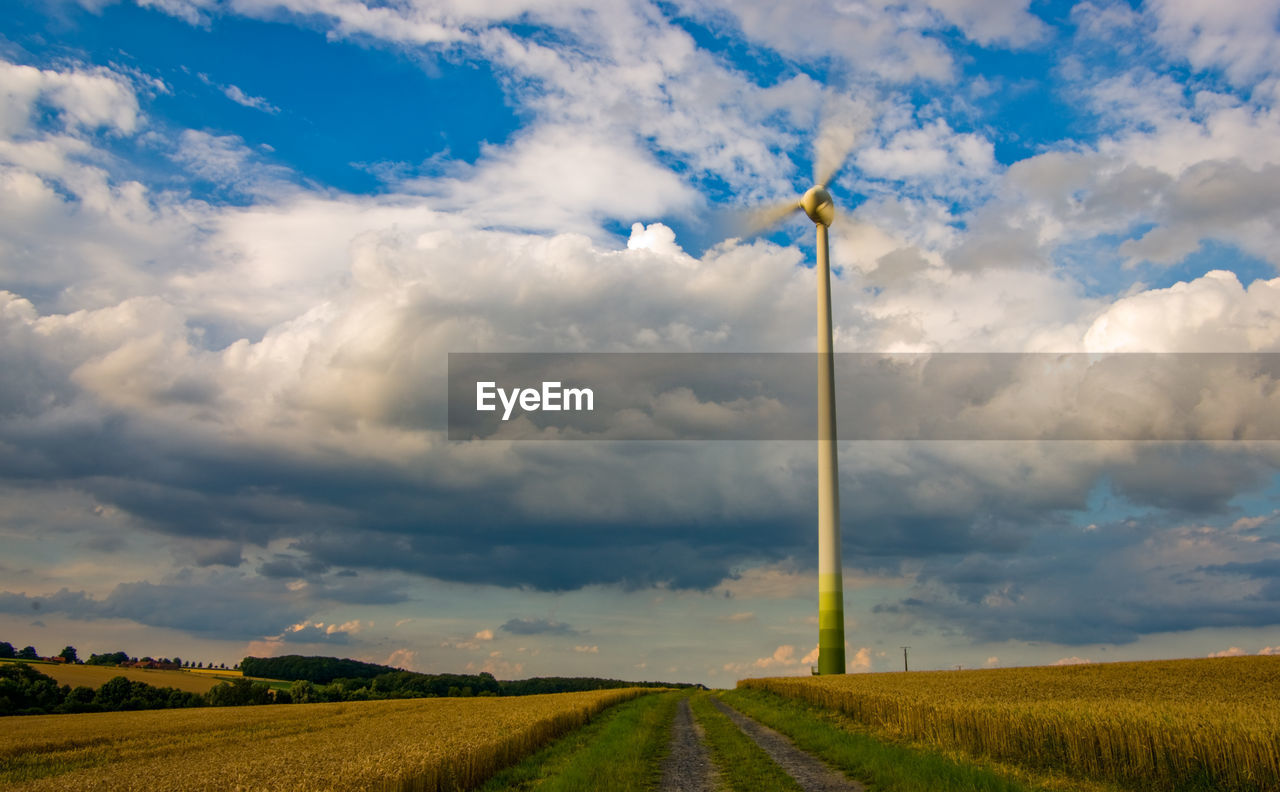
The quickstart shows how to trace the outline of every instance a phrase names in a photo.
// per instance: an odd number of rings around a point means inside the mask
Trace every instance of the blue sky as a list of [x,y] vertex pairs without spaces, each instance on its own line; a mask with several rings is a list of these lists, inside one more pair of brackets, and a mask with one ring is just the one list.
[[[806,672],[816,637],[813,451],[806,443],[535,444],[449,443],[443,427],[444,369],[449,351],[811,351],[814,341],[811,226],[797,220],[749,238],[734,219],[808,187],[819,148],[837,159],[833,305],[838,350],[904,352],[1280,352],[1280,10],[1244,0],[1044,3],[1019,0],[912,0],[906,3],[607,2],[375,3],[358,0],[20,0],[0,26],[0,418],[0,639],[54,653],[69,641],[81,648],[233,661],[248,653],[336,653],[428,671],[490,670],[502,677],[573,674],[729,683],[745,675]],[[1277,651],[1280,541],[1274,444],[1013,443],[847,443],[840,454],[850,670],[895,670],[902,642],[924,668]],[[1273,414],[1269,391],[1241,378],[1188,397],[1189,414],[1155,417],[1223,430]],[[1054,415],[1057,394],[1012,390],[1006,419]]]

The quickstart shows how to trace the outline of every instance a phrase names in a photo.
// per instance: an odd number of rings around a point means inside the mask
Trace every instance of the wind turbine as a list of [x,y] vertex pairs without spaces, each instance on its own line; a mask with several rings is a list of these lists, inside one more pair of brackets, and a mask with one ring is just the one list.
[[818,420],[818,511],[819,557],[818,561],[819,641],[818,674],[842,674],[846,672],[837,455],[837,431],[835,403],[828,229],[835,217],[834,203],[827,187],[853,146],[851,138],[833,144],[829,135],[820,135],[816,147],[814,184],[798,199],[755,213],[753,227],[763,230],[800,210],[815,224],[817,237],[815,274],[817,282]]

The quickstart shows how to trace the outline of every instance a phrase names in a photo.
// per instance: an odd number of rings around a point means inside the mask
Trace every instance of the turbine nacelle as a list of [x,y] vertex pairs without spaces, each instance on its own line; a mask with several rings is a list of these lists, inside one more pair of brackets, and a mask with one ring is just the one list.
[[799,206],[814,223],[829,227],[834,219],[834,205],[830,194],[823,185],[816,185],[807,190],[800,200]]

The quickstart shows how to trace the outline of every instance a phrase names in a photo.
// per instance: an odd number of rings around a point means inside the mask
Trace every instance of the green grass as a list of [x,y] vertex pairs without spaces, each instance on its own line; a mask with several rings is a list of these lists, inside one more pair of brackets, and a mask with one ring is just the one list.
[[499,772],[482,787],[482,792],[537,790],[541,792],[595,792],[600,789],[621,792],[646,792],[656,787],[660,779],[661,764],[667,753],[671,729],[679,699],[688,693],[670,692],[643,696],[610,708],[587,725],[570,733],[519,763]]
[[802,792],[802,788],[757,745],[726,716],[714,707],[708,694],[694,696],[690,702],[695,718],[705,731],[705,742],[722,779],[736,792]]
[[1102,790],[1108,787],[1056,778],[1034,779],[1022,777],[1009,768],[987,766],[919,746],[899,744],[874,737],[839,714],[762,691],[740,689],[716,694],[731,706],[791,738],[800,749],[823,759],[880,792],[1038,792],[1051,789]]

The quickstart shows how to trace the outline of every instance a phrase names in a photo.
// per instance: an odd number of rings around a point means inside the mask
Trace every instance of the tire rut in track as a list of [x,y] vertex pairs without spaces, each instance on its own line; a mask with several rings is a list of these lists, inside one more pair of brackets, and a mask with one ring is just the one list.
[[797,748],[789,738],[730,707],[714,696],[711,702],[760,747],[807,792],[866,792],[865,787],[847,777],[815,757]]
[[717,773],[711,761],[701,726],[692,718],[688,697],[680,701],[673,726],[669,754],[664,763],[660,791],[665,792],[712,792],[719,786]]

